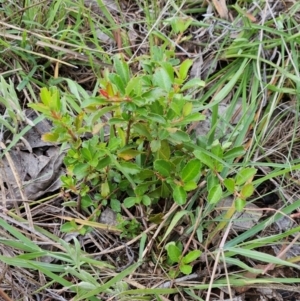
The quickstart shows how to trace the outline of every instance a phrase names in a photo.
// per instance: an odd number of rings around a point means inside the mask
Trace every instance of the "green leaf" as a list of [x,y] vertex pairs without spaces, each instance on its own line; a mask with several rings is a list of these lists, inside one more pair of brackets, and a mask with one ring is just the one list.
[[180,256],[181,256],[181,252],[179,248],[176,246],[174,242],[172,242],[166,245],[167,253],[169,258],[173,263],[178,262],[179,262]]
[[170,176],[170,171],[171,173],[172,166],[170,162],[165,160],[160,159],[155,161],[154,162],[154,169],[160,173],[163,177],[167,177]]
[[109,142],[107,148],[112,152],[120,148],[120,146],[122,142],[121,138],[115,137],[111,137],[109,140]]
[[216,156],[220,158],[224,157],[223,156],[223,150],[219,141],[217,139],[212,145],[211,152]]
[[74,167],[73,172],[77,179],[80,180],[82,179],[89,174],[89,165],[85,163],[77,163]]
[[98,161],[98,164],[96,168],[98,170],[100,170],[104,168],[110,164],[111,162],[111,158],[107,156],[108,157],[105,157]]
[[158,68],[154,74],[153,77],[153,82],[154,86],[160,87],[162,89],[167,92],[169,92],[171,89],[173,83],[167,71],[163,68]]
[[194,250],[192,251],[191,251],[186,255],[183,257],[182,262],[185,264],[191,263],[192,262],[199,258],[202,253],[200,250]]
[[183,187],[179,186],[176,186],[174,190],[173,191],[173,198],[175,202],[179,205],[184,205],[186,202],[187,198],[187,194]]
[[218,184],[219,182],[219,180],[217,176],[213,173],[209,173],[209,175],[207,177],[207,190],[210,191],[211,189],[212,188]]
[[235,208],[238,212],[242,212],[244,208],[246,205],[246,201],[240,198],[237,198],[235,201]]
[[185,101],[184,100],[183,98],[181,101],[176,99],[172,99],[174,100],[169,104],[170,109],[175,113],[175,116],[179,117],[183,114],[182,109],[183,111],[183,106],[181,102]]
[[151,151],[153,152],[157,152],[161,147],[161,141],[159,140],[152,140],[150,144]]
[[[107,99],[104,99],[99,96],[95,97],[90,97],[84,100],[81,105],[82,108],[89,107],[93,107],[98,106],[103,104],[107,104]],[[117,107],[115,106],[110,106],[111,110],[115,109],[112,107]]]
[[192,113],[193,105],[191,102],[186,103],[183,107],[182,114],[182,115],[186,117],[190,115]]
[[188,275],[192,273],[192,266],[188,265],[181,264],[179,267],[180,270],[183,274]]
[[180,130],[175,131],[177,132],[171,133],[170,134],[170,138],[175,142],[181,144],[182,142],[186,142],[190,141],[190,137],[187,133]]
[[91,153],[89,148],[87,148],[83,147],[81,150],[81,152],[85,160],[89,161],[93,159],[93,157],[92,153]]
[[126,94],[125,93],[125,84],[124,82],[118,74],[109,74],[109,79],[111,82],[111,83],[115,85],[118,91],[122,95]]
[[163,69],[165,70],[169,77],[172,83],[174,82],[174,71],[173,67],[170,62],[168,62],[160,61],[162,62],[158,62]]
[[160,115],[153,113],[148,113],[147,115],[143,115],[146,119],[152,121],[152,122],[156,122],[162,124],[166,124],[166,121],[164,117]]
[[160,98],[164,96],[165,95],[165,91],[164,93],[163,89],[156,87],[158,88],[151,89],[151,90],[146,92],[142,94],[142,98],[145,99],[146,102],[151,102],[155,101]]
[[119,163],[122,168],[122,172],[124,171],[129,174],[133,175],[138,174],[141,170],[141,169],[136,163],[128,162],[119,162]]
[[197,183],[194,181],[190,181],[185,183],[184,184],[183,189],[186,191],[191,191],[196,189],[197,187]]
[[46,133],[42,135],[42,140],[46,142],[52,142],[54,143],[59,141],[59,136],[61,136],[57,133]]
[[141,199],[142,198],[136,197],[128,197],[124,199],[124,205],[126,208],[130,208],[132,207],[136,204],[140,203]]
[[145,137],[149,140],[151,140],[152,137],[151,136],[149,129],[145,124],[141,123],[136,123],[138,124],[134,124],[133,128],[135,132],[136,132],[140,135]]
[[144,195],[142,198],[142,201],[143,205],[148,206],[152,205],[151,204],[151,200],[149,196],[148,195]]
[[86,195],[82,197],[81,200],[81,207],[83,208],[87,208],[94,205],[94,204],[90,196],[88,195]]
[[158,138],[161,140],[166,141],[166,140],[170,135],[170,133],[165,129],[160,129],[159,133],[158,134]]
[[151,178],[155,175],[154,171],[151,169],[142,169],[138,175],[137,174],[138,179],[143,180]]
[[174,122],[174,124],[179,125],[184,125],[188,124],[192,122],[205,120],[206,116],[200,113],[196,112],[194,113],[192,113],[187,116],[185,116],[183,120],[178,122]]
[[46,115],[47,117],[52,119],[52,120],[54,119],[50,117],[50,108],[46,105],[40,103],[34,104],[36,103],[31,103],[27,105],[29,106],[29,107],[34,109],[35,110],[36,110]]
[[230,178],[226,178],[228,179],[224,179],[223,183],[227,189],[230,193],[234,193],[235,189],[235,183],[234,179]]
[[132,77],[129,81],[125,89],[125,94],[128,95],[135,95],[140,96],[142,92],[142,81],[141,77]]
[[117,73],[123,82],[124,90],[127,85],[130,79],[130,74],[129,67],[128,65],[120,55],[115,55],[113,59],[114,63],[114,67]]
[[183,182],[188,182],[193,180],[201,174],[201,163],[199,159],[192,159],[185,165],[180,174],[180,176]]
[[111,199],[110,202],[110,206],[113,211],[119,213],[121,212],[121,204],[119,200],[115,199]]
[[64,233],[68,233],[74,231],[76,231],[78,227],[75,223],[71,221],[72,222],[67,222],[61,225],[60,230],[60,231]]
[[123,159],[127,161],[130,160],[131,160],[140,154],[141,154],[141,152],[137,150],[133,149],[124,149],[119,152],[118,153],[118,157]]
[[233,159],[243,155],[245,152],[244,147],[240,146],[241,147],[237,147],[233,148],[225,153],[223,157],[225,161],[226,160]]
[[50,103],[51,105],[51,94],[49,90],[45,87],[43,87],[40,92],[40,96],[42,103],[48,107],[49,109],[51,108]]
[[105,198],[110,194],[110,188],[108,183],[107,180],[101,184],[101,195],[104,199]]
[[189,59],[187,59],[183,61],[180,66],[179,71],[179,77],[184,80],[185,80],[188,74],[188,72],[193,63],[193,61]]
[[239,171],[236,177],[236,183],[237,185],[241,185],[248,181],[252,179],[252,177],[256,174],[257,170],[257,169],[248,167],[250,168],[244,168]]
[[252,183],[247,183],[249,184],[246,184],[242,187],[241,192],[241,196],[244,200],[245,199],[253,195],[254,191],[254,187]]
[[214,170],[214,164],[213,159],[202,151],[201,150],[198,150],[194,151],[194,153],[195,157],[199,159],[200,161],[206,165],[212,170]]
[[205,82],[201,80],[198,78],[193,78],[183,85],[184,86],[180,89],[182,92],[189,89],[194,88],[192,89],[203,87],[205,87]]
[[183,34],[186,29],[190,26],[194,18],[188,17],[175,16],[171,18],[166,20],[165,22],[169,23],[171,26],[173,31],[177,34]]
[[158,182],[156,179],[155,181],[151,181],[143,182],[137,185],[135,190],[135,194],[139,196],[143,195],[146,192],[150,189],[150,186],[152,186],[158,183]]
[[170,152],[171,154],[170,147],[170,146],[167,140],[162,140],[161,142],[161,146],[157,153],[157,158],[160,159],[168,160],[170,157]]
[[209,190],[208,198],[208,202],[211,204],[215,204],[219,202],[222,197],[222,189],[220,184],[218,184],[211,188],[210,192]]

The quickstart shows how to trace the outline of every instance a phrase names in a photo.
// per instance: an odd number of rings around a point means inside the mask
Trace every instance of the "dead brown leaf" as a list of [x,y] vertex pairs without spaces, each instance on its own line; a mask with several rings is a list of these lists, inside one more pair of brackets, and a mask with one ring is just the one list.
[[228,17],[228,10],[226,4],[226,0],[212,0],[213,4],[215,7],[218,13],[222,19],[226,19],[227,21]]

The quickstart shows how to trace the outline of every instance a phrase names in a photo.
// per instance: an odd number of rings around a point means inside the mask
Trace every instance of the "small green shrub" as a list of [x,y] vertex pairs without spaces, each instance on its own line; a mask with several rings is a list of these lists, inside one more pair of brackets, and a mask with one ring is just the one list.
[[194,250],[189,252],[185,255],[183,257],[182,250],[182,245],[179,243],[176,244],[174,241],[170,241],[165,247],[167,251],[168,258],[168,262],[172,265],[172,264],[177,263],[179,269],[173,268],[169,269],[169,274],[171,278],[175,278],[178,277],[179,271],[184,274],[188,275],[192,273],[192,267],[191,263],[199,258],[202,252],[199,250]]
[[[187,80],[192,61],[188,59],[182,62],[174,58],[172,51],[164,51],[156,47],[152,57],[140,62],[141,70],[136,75],[132,76],[128,65],[119,54],[113,58],[115,73],[105,70],[100,82],[99,95],[94,97],[88,95],[69,81],[70,89],[77,100],[69,96],[61,97],[58,88],[41,89],[41,104],[32,104],[33,108],[41,112],[53,122],[53,131],[42,136],[44,140],[62,144],[62,148],[67,150],[64,161],[68,173],[61,178],[64,187],[79,196],[81,209],[90,212],[101,204],[109,204],[116,211],[121,211],[121,204],[128,208],[138,204],[149,206],[161,199],[173,199],[178,205],[184,205],[187,201],[187,193],[196,189],[200,179],[204,177],[207,182],[208,199],[209,203],[215,204],[223,197],[225,186],[231,194],[235,194],[238,200],[238,210],[242,209],[245,199],[250,196],[253,189],[251,180],[255,172],[255,169],[245,169],[239,172],[236,179],[223,179],[221,175],[234,172],[228,169],[234,158],[241,155],[244,151],[241,147],[230,149],[230,143],[221,143],[216,141],[205,149],[197,145],[186,132],[186,126],[193,122],[203,120],[204,116],[198,112],[199,100],[194,100],[192,96],[195,89],[202,89],[204,82],[196,78]],[[80,100],[80,91],[83,96]]]

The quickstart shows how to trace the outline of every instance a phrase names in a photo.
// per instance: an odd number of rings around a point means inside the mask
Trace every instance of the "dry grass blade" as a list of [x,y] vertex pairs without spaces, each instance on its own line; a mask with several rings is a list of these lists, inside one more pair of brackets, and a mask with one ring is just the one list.
[[212,0],[213,3],[215,7],[221,18],[226,19],[227,21],[228,17],[228,11],[227,7],[226,2],[225,0]]
[[[34,230],[34,227],[31,212],[30,207],[25,196],[23,192],[22,184],[19,176],[17,171],[15,167],[15,163],[13,162],[9,153],[6,153],[5,155],[10,165],[11,170],[13,174],[19,189],[20,194],[23,202],[27,217],[27,219],[28,223],[32,230]],[[0,142],[0,146],[4,151],[6,148],[6,147],[4,143],[2,142]]]

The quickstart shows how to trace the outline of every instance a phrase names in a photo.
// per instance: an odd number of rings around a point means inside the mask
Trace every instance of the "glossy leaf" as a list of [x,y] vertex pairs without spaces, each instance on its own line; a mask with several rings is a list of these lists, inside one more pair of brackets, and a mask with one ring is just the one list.
[[152,205],[151,204],[151,199],[148,195],[144,195],[142,198],[142,201],[143,205],[148,206]]
[[147,119],[153,122],[159,123],[162,124],[166,124],[166,121],[164,117],[158,114],[154,113],[148,113],[148,114],[144,116]]
[[216,204],[217,203],[221,200],[222,196],[222,189],[220,184],[216,185],[210,189],[208,196],[208,202],[212,204]]
[[223,183],[227,189],[230,193],[234,193],[235,189],[235,183],[234,179],[230,178],[226,178],[228,179],[224,179]]
[[242,188],[240,194],[241,192],[241,197],[245,199],[253,195],[254,191],[254,187],[252,183],[247,183],[249,184],[245,184]]
[[213,144],[211,150],[212,153],[216,156],[220,158],[224,157],[223,156],[223,150],[221,146],[221,145],[217,139]]
[[172,84],[173,83],[167,71],[163,68],[158,68],[154,74],[153,77],[153,83],[154,85],[159,87],[165,91],[168,92],[171,90]]
[[109,185],[107,181],[107,180],[101,184],[101,195],[104,199],[105,198],[109,195],[110,191]]
[[150,144],[150,149],[151,147],[152,152],[157,152],[161,147],[161,141],[159,140],[152,140]]
[[194,250],[192,251],[191,251],[186,255],[183,257],[182,261],[185,265],[186,264],[190,263],[198,259],[202,253],[200,250]]
[[194,181],[190,181],[185,183],[184,184],[183,189],[186,191],[191,191],[196,189],[197,187],[197,183]]
[[125,204],[123,205],[127,208],[130,208],[134,206],[134,205],[139,203],[140,202],[140,198],[134,197],[127,197],[128,198],[125,198],[123,203]]
[[188,74],[188,72],[193,63],[193,61],[189,59],[187,59],[183,61],[180,66],[179,71],[179,77],[184,80],[185,80]]
[[170,176],[170,171],[171,173],[172,166],[170,162],[162,159],[161,159],[154,161],[154,169],[160,173],[163,177],[167,177]]
[[236,177],[236,183],[237,185],[241,185],[250,180],[251,180],[256,173],[257,171],[257,169],[248,167],[250,168],[244,168],[239,171]]
[[161,146],[157,153],[157,158],[160,159],[168,160],[170,157],[171,153],[170,149],[170,145],[169,145],[168,141],[164,140],[161,141]]
[[42,140],[46,142],[51,142],[55,143],[59,141],[59,134],[57,133],[46,133],[42,135]]
[[128,162],[121,162],[119,163],[122,168],[122,170],[129,174],[134,175],[139,173],[141,169],[136,163]]
[[245,152],[244,147],[240,146],[241,147],[236,147],[231,149],[225,153],[223,157],[225,161],[226,160],[233,159],[243,155]]
[[214,163],[212,158],[205,153],[199,150],[198,150],[194,151],[194,153],[195,157],[199,159],[202,163],[206,165],[211,169],[213,170],[214,168]]
[[180,270],[183,274],[188,275],[192,273],[192,266],[183,264],[182,263],[179,267]]
[[192,159],[185,165],[183,169],[180,173],[181,178],[183,182],[188,182],[193,180],[201,174],[201,164],[200,160],[196,159]]
[[238,212],[242,212],[246,204],[246,201],[244,199],[238,198],[235,200],[235,208]]
[[142,136],[144,136],[149,140],[151,140],[151,135],[149,129],[145,124],[141,123],[138,123],[133,126],[133,127],[136,132]]
[[184,125],[188,124],[192,122],[205,120],[205,116],[203,114],[196,112],[191,114],[190,114],[184,117],[182,121],[174,122],[174,124],[179,125]]
[[180,250],[175,244],[176,243],[171,243],[166,246],[168,256],[170,260],[174,263],[179,261],[181,255],[181,251]]
[[187,103],[183,106],[182,115],[186,117],[190,115],[192,111],[193,107],[193,104],[190,102]]
[[186,203],[187,199],[187,194],[183,187],[179,186],[176,186],[174,190],[173,188],[173,198],[175,202],[179,205],[184,205]]
[[78,180],[82,179],[86,176],[88,175],[89,171],[89,165],[85,163],[79,163],[74,166],[73,172],[76,176]]
[[113,59],[114,63],[114,67],[116,71],[116,72],[122,81],[123,83],[124,88],[125,88],[129,81],[130,77],[130,73],[128,64],[125,62],[123,58],[122,59],[119,55],[115,55]]
[[175,141],[173,142],[179,143],[186,142],[190,141],[190,136],[186,133],[180,130],[175,131],[177,132],[171,133],[170,134],[170,138]]
[[181,89],[181,91],[185,91],[189,89],[192,89],[201,88],[205,86],[205,82],[201,80],[198,78],[194,78],[190,80],[186,83],[185,83]]
[[127,161],[128,161],[134,158],[140,154],[141,154],[141,152],[134,149],[127,149],[123,150],[118,153],[118,157],[123,159]]
[[99,160],[97,165],[96,168],[98,170],[100,170],[104,168],[110,164],[111,162],[111,158],[107,156],[108,157],[105,157]]
[[219,180],[217,176],[213,173],[209,173],[209,175],[207,177],[207,189],[209,192],[212,188],[213,187],[217,185],[218,183],[219,185]]

